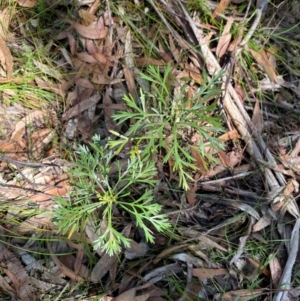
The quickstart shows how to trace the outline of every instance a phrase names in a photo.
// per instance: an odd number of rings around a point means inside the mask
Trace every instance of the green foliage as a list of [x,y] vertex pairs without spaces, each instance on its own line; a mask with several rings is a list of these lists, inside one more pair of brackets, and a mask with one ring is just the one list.
[[[214,135],[223,131],[221,123],[217,117],[211,117],[216,108],[216,101],[210,101],[215,97],[220,95],[221,91],[219,83],[222,74],[219,74],[203,85],[192,99],[187,99],[183,87],[180,97],[175,97],[172,86],[173,78],[170,65],[167,65],[161,73],[158,67],[150,66],[146,73],[142,73],[142,78],[151,84],[151,91],[146,91],[140,90],[140,104],[136,103],[132,96],[129,95],[124,98],[129,110],[116,113],[113,117],[120,125],[130,121],[130,125],[125,136],[114,131],[110,131],[120,138],[109,142],[110,146],[115,148],[118,154],[131,139],[140,150],[140,157],[143,162],[148,162],[153,154],[157,155],[163,149],[165,154],[163,159],[163,163],[174,162],[172,167],[174,172],[178,172],[179,176],[179,184],[187,191],[191,177],[191,170],[198,170],[194,158],[191,154],[192,146],[204,158],[209,161],[215,160],[205,150],[208,145],[218,150],[222,149],[222,145]],[[190,138],[195,134],[199,135],[200,142],[198,146],[192,145]]]
[[[163,231],[169,227],[168,218],[163,214],[159,214],[162,206],[153,202],[153,188],[156,183],[155,177],[157,172],[153,162],[143,163],[138,156],[130,158],[124,169],[118,161],[114,162],[115,153],[106,146],[101,145],[99,136],[95,136],[90,146],[90,150],[87,146],[79,146],[77,152],[78,157],[74,159],[74,167],[70,168],[71,183],[74,188],[67,199],[58,196],[56,200],[59,205],[55,210],[54,215],[54,220],[63,234],[68,233],[70,237],[75,231],[84,231],[86,226],[87,222],[91,223],[96,227],[104,229],[97,239],[93,242],[95,250],[99,248],[111,255],[121,250],[121,244],[128,247],[130,244],[129,239],[124,236],[117,228],[113,216],[113,210],[117,207],[129,213],[134,219],[137,226],[144,230],[147,241],[154,242],[154,238],[149,227],[151,226],[159,231]],[[112,166],[116,167],[118,176],[114,177],[111,171]],[[138,195],[133,193],[133,187],[139,187],[140,194]]]
[[[164,165],[172,160],[174,171],[179,173],[179,183],[184,189],[188,189],[192,171],[197,169],[194,158],[191,154],[191,147],[195,148],[203,158],[213,160],[205,151],[205,147],[210,146],[216,149],[221,149],[221,143],[213,135],[222,131],[221,123],[212,115],[217,105],[213,99],[222,92],[218,86],[220,75],[210,80],[206,86],[202,86],[192,100],[185,100],[184,93],[182,97],[176,98],[172,88],[174,80],[171,70],[171,66],[167,65],[163,72],[154,67],[149,67],[147,73],[142,74],[142,78],[151,84],[151,91],[140,91],[140,103],[136,103],[130,95],[124,98],[129,110],[115,114],[113,118],[123,125],[133,120],[125,135],[112,131],[120,139],[110,140],[105,146],[97,135],[89,146],[79,146],[74,159],[74,166],[70,170],[71,182],[74,188],[68,199],[56,197],[59,207],[55,209],[54,218],[61,232],[70,236],[76,231],[84,231],[88,222],[93,225],[95,229],[99,229],[98,239],[94,241],[94,248],[99,248],[111,255],[120,251],[122,244],[129,247],[129,239],[124,236],[113,213],[116,207],[127,213],[144,232],[147,241],[153,242],[154,238],[150,229],[152,227],[161,232],[167,230],[170,225],[167,218],[164,214],[160,214],[161,206],[153,201],[153,190],[157,182],[157,171],[152,155],[157,156],[163,150],[164,156],[162,161]],[[125,145],[132,141],[132,148],[127,154],[129,158],[125,167],[116,157],[121,151],[125,152]],[[188,137],[196,133],[200,136],[200,145],[197,147],[191,144]],[[112,173],[112,168],[117,171]]]

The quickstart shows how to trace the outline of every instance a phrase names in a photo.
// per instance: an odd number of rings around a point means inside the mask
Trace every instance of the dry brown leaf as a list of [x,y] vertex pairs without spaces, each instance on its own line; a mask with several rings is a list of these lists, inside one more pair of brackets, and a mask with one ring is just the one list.
[[[105,108],[104,110],[103,108],[105,119],[106,128],[109,130],[117,130],[117,126],[115,121],[114,121],[112,117],[113,113],[111,109]],[[106,90],[103,101],[103,104],[108,105],[112,103],[109,94],[109,90],[107,87]]]
[[79,9],[78,12],[79,17],[83,20],[83,24],[84,22],[87,26],[88,25],[96,21],[97,19],[95,15],[91,13],[84,9]]
[[26,271],[21,263],[17,257],[11,251],[7,250],[3,244],[0,244],[0,261],[4,263],[8,269],[2,268],[8,276],[12,282],[14,287],[20,299],[26,301],[31,301],[34,299],[33,292],[30,279]]
[[[176,79],[188,78],[190,76],[188,71],[185,67],[185,70],[179,71],[178,72],[176,75]],[[190,93],[192,92],[189,93],[191,97],[190,97],[191,99],[194,93],[192,94]]]
[[300,157],[289,157],[291,156],[287,154],[285,155],[280,155],[279,157],[282,163],[286,168],[290,168],[294,171],[299,174],[300,172]]
[[64,81],[64,76],[59,72],[58,68],[51,67],[48,65],[44,64],[37,60],[33,60],[34,65],[41,70],[40,71],[40,72],[48,75],[56,79],[60,82],[63,83]]
[[196,191],[198,190],[197,183],[198,182],[194,182],[189,185],[189,189],[186,193],[186,197],[188,202],[191,206],[194,206],[195,205],[197,200],[196,197]]
[[209,170],[208,169],[206,174],[200,177],[201,181],[203,179],[210,178],[217,175],[222,172],[225,172],[223,171],[227,169],[222,165],[218,165],[216,166],[212,166]]
[[89,269],[84,265],[82,264],[82,260],[84,253],[84,251],[82,250],[78,250],[76,257],[72,255],[71,254],[67,255],[60,256],[60,261],[67,267],[72,270],[74,270],[75,275],[79,275],[85,279],[89,277],[90,273]]
[[150,294],[148,293],[146,293],[135,297],[133,300],[134,301],[145,301],[149,299]]
[[252,121],[257,131],[261,134],[262,130],[262,116],[260,108],[260,105],[258,99],[255,99],[255,103],[253,112]]
[[[262,268],[261,265],[261,263],[255,260],[250,257],[246,257],[247,262],[251,264],[255,269],[256,271],[253,273],[260,272],[258,273],[263,273],[264,275],[268,277],[270,276],[270,272],[266,267]],[[255,274],[254,276],[256,276]]]
[[16,291],[7,283],[7,279],[5,279],[1,274],[0,277],[0,287],[2,291],[8,292],[12,294],[16,294]]
[[153,261],[154,264],[156,264],[162,259],[166,257],[170,254],[179,249],[180,249],[184,248],[188,246],[188,244],[181,244],[183,245],[179,245],[168,248],[163,251],[158,255],[157,256]]
[[168,301],[166,299],[159,296],[152,296],[154,297],[149,297],[149,299],[147,300],[152,301]]
[[39,110],[37,110],[30,113],[20,120],[15,126],[14,132],[12,133],[11,138],[11,142],[16,141],[16,142],[21,140],[27,126],[30,126],[35,127],[45,123],[46,114]]
[[112,300],[113,301],[133,301],[136,295],[136,290],[137,289],[133,288],[129,290],[125,292],[124,292],[117,297]]
[[91,55],[85,52],[79,52],[81,53],[77,53],[77,55],[78,59],[82,61],[82,62],[91,63],[91,64],[93,63],[97,63],[97,60]]
[[112,104],[101,104],[97,105],[97,109],[98,108],[104,109],[105,108],[113,110],[125,110],[129,108],[125,105],[127,104],[121,103],[117,103],[119,104],[110,103]]
[[11,153],[20,151],[19,144],[16,142],[11,142],[3,141],[4,140],[0,141],[0,148],[1,152],[5,153],[5,152],[9,153],[9,152]]
[[131,240],[130,243],[130,247],[126,248],[125,253],[125,258],[129,259],[130,260],[142,257],[143,256],[146,254],[149,248],[147,243],[142,242],[138,243],[133,240]]
[[99,94],[96,94],[84,100],[77,104],[62,115],[63,120],[67,120],[83,112],[97,104],[101,97]]
[[210,249],[214,248],[224,252],[229,252],[225,248],[215,242],[211,239],[205,235],[201,234],[199,231],[190,229],[191,228],[179,227],[178,230],[183,236],[191,238],[200,242],[197,245],[198,249]]
[[150,58],[148,57],[136,57],[135,60],[137,67],[146,67],[150,65],[159,66],[164,66],[166,63],[164,61]]
[[105,74],[101,72],[94,72],[91,81],[96,84],[106,85],[110,85],[119,83],[124,81],[124,79],[120,78],[112,78]]
[[243,103],[243,102],[245,98],[245,93],[243,88],[241,84],[237,81],[235,81],[235,86],[234,88],[238,96],[241,103]]
[[87,40],[86,43],[86,48],[88,53],[93,56],[95,60],[100,63],[107,66],[112,66],[112,65],[109,59],[103,54],[99,48],[98,46],[97,48],[92,40]]
[[[96,301],[113,301],[113,297],[107,296],[102,296],[102,298],[101,296],[99,300]],[[90,301],[92,300],[89,298],[88,299],[84,299],[81,301]],[[92,299],[96,299],[94,297]]]
[[15,9],[14,6],[10,6],[5,8],[0,12],[0,18],[1,22],[0,27],[0,38],[1,38],[5,41],[12,41],[13,39],[13,35],[8,31],[11,18],[15,13]]
[[215,269],[199,268],[195,268],[191,270],[193,271],[192,272],[193,276],[199,277],[204,279],[208,278],[212,278],[216,276],[229,274],[227,269]]
[[115,298],[114,297],[112,301],[144,301],[148,300],[150,294],[145,294],[138,296],[136,296],[136,291],[144,289],[152,285],[151,283],[147,283],[144,285],[135,287],[119,295],[119,296]]
[[50,244],[48,240],[46,240],[46,242],[47,248],[51,257],[51,258],[53,261],[57,266],[57,267],[61,269],[61,272],[71,279],[76,281],[77,282],[85,280],[81,277],[82,276],[77,275],[70,269],[63,264],[62,263],[57,257],[53,251]]
[[228,153],[227,153],[223,151],[218,152],[218,155],[224,167],[234,168],[232,167],[234,167],[242,161],[243,157],[242,151],[240,150],[235,150]]
[[[67,32],[68,41],[71,55],[74,56],[75,56],[75,55],[77,51],[77,42],[74,37],[70,32]],[[72,66],[74,65],[72,64],[71,64]]]
[[101,280],[105,275],[114,265],[118,260],[118,259],[117,255],[110,256],[106,252],[100,259],[94,267],[91,274],[91,281],[96,283],[101,281]]
[[[101,226],[100,227],[96,229],[88,219],[87,224],[85,230],[87,236],[90,241],[91,242],[92,242],[96,241],[99,237],[100,236],[104,233],[105,229],[105,227],[103,227],[103,221],[105,224],[105,219],[101,222]],[[95,250],[97,254],[101,257],[104,255],[104,251],[101,250],[101,248],[98,248]]]
[[222,13],[228,6],[230,2],[230,0],[221,0],[220,2],[214,11],[212,15],[214,19],[219,13]]
[[[38,214],[40,215],[36,215],[23,222],[22,221],[18,227],[18,231],[21,233],[29,233],[35,230],[40,229],[51,229],[53,224],[52,225],[51,218],[52,220],[51,216],[45,216],[45,214]],[[53,204],[54,205],[55,205],[54,201]]]
[[133,277],[131,274],[127,273],[123,274],[120,285],[119,284],[118,290],[119,294],[121,294],[130,288],[127,287],[129,286],[131,281],[132,281]]
[[96,22],[91,23],[89,26],[80,25],[82,24],[66,19],[65,21],[71,25],[80,35],[86,38],[93,39],[102,39],[107,35],[108,29],[105,27],[104,26],[103,19],[101,18]]
[[135,83],[134,78],[130,69],[127,66],[123,68],[124,74],[128,89],[130,95],[134,98],[137,103],[139,98],[138,96],[136,87]]
[[[253,217],[257,220],[261,219],[259,214],[258,211],[251,206],[245,203],[236,202],[232,201],[231,203],[230,201],[230,206],[237,208],[243,211],[248,213],[249,215]],[[254,224],[254,219],[253,222]]]
[[78,105],[81,101],[87,99],[92,96],[92,95],[94,88],[92,84],[91,83],[91,87],[85,87],[84,83],[81,83],[81,78],[80,78],[76,80],[75,84],[76,86],[74,90],[68,93],[66,104],[67,107]]
[[201,291],[202,287],[199,283],[195,283],[191,282],[192,283],[188,283],[185,288],[184,293],[182,294],[183,296],[176,301],[184,301],[197,300],[198,298],[199,292]]
[[282,275],[282,269],[279,261],[275,255],[274,253],[272,254],[270,254],[269,258],[271,258],[269,264],[271,275],[272,282],[273,282],[275,287],[276,287],[280,280]]
[[268,76],[270,80],[274,83],[278,82],[277,81],[277,76],[275,71],[272,65],[268,59],[265,51],[262,48],[261,53],[260,53],[252,49],[249,49],[249,50],[257,63],[262,67]]
[[226,26],[225,26],[220,39],[217,46],[216,53],[217,57],[220,58],[225,54],[227,50],[231,40],[232,35],[231,35],[230,31],[234,20],[232,16],[230,16],[227,21]]
[[227,292],[222,295],[222,300],[225,301],[233,301],[237,300],[242,301],[249,301],[255,298],[259,298],[263,293],[264,295],[265,289],[261,288],[263,289],[254,289],[250,291],[248,289],[244,289],[232,291]]
[[33,0],[16,0],[16,1],[18,4],[19,5],[23,7],[30,8],[32,8],[36,6],[37,5],[37,1]]
[[223,134],[220,136],[218,138],[226,141],[234,139],[240,139],[240,135],[239,134],[236,130],[233,130],[228,132],[224,134]]
[[242,40],[243,37],[242,34],[239,34],[230,44],[228,47],[228,51],[231,52],[235,51]]
[[[82,263],[85,253],[83,244],[73,244],[76,246],[74,246],[78,251],[76,255],[76,257],[74,261],[74,269],[75,273],[80,275],[84,277],[84,278],[88,278],[90,273],[89,274],[89,269],[84,265]],[[69,243],[68,241],[68,245],[70,245]]]
[[265,228],[271,224],[271,218],[269,216],[265,215],[261,217],[253,227],[253,232],[257,232]]
[[296,181],[292,180],[289,180],[285,188],[283,193],[284,197],[288,198],[293,193],[295,189],[295,183],[297,183],[296,185],[298,184],[299,185]]
[[190,64],[185,64],[185,71],[188,71],[189,75],[196,83],[201,84],[203,83],[203,78],[199,70],[193,63],[188,63]]
[[170,50],[174,58],[178,63],[180,59],[180,55],[181,55],[179,50],[176,47],[172,36],[170,33],[169,38],[169,40]]
[[63,91],[67,90],[63,84],[57,84],[51,83],[49,78],[46,80],[45,80],[42,78],[35,77],[35,81],[38,87],[39,87],[42,89],[47,90],[53,92],[58,95],[62,97],[63,99],[65,96],[65,92]]
[[89,9],[89,13],[92,15],[93,15],[98,11],[100,3],[100,0],[97,0],[93,1],[93,2]]
[[0,35],[0,62],[3,68],[6,72],[7,77],[8,81],[12,76],[13,70],[13,59],[10,51],[2,37]]
[[295,146],[291,152],[290,155],[291,157],[295,157],[298,156],[298,155],[300,151],[300,137],[297,141],[296,145]]

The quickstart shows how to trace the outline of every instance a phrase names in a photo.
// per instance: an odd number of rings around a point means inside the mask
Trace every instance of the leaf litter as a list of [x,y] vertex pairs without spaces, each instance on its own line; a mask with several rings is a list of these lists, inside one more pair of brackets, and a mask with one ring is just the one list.
[[[97,284],[97,300],[267,300],[295,300],[300,297],[297,282],[299,224],[298,192],[299,164],[298,78],[297,64],[290,63],[292,52],[299,60],[299,42],[296,35],[290,45],[282,37],[290,35],[299,20],[296,8],[292,14],[289,7],[297,8],[297,1],[288,1],[277,6],[269,4],[270,11],[264,12],[265,3],[247,7],[256,14],[253,20],[242,1],[222,1],[218,4],[206,2],[200,9],[192,3],[154,1],[103,3],[99,1],[84,1],[77,6],[58,2],[52,7],[49,0],[44,7],[34,1],[16,1],[19,6],[1,9],[0,55],[1,109],[0,153],[1,165],[1,265],[0,286],[5,293],[21,300],[52,300],[57,297],[63,299],[92,300],[94,292],[93,285]],[[209,77],[220,71],[225,70],[220,87],[223,91],[218,96],[218,107],[224,117],[228,132],[219,136],[223,150],[214,147],[197,132],[189,132],[190,138],[185,140],[198,169],[190,171],[189,191],[184,191],[179,187],[174,158],[162,162],[162,152],[155,159],[160,177],[156,198],[174,227],[162,234],[154,233],[155,241],[151,243],[144,241],[144,235],[120,209],[115,208],[114,214],[131,244],[113,257],[92,248],[92,243],[105,232],[107,225],[105,219],[97,227],[90,218],[82,233],[72,231],[66,236],[60,235],[52,217],[56,196],[67,197],[74,187],[69,183],[68,167],[72,165],[68,151],[76,142],[88,144],[94,134],[99,134],[104,142],[112,138],[111,130],[124,136],[124,126],[116,123],[113,114],[129,109],[122,97],[130,93],[137,104],[140,100],[139,89],[153,93],[153,88],[140,75],[148,65],[164,66],[171,62],[174,80],[168,83],[177,98],[186,90],[188,99],[187,109],[193,104],[193,96]],[[41,31],[33,38],[34,23],[21,24],[21,20],[28,20],[35,9],[43,10],[39,19]],[[276,29],[270,34],[263,34],[268,28],[262,14],[271,14]],[[116,161],[126,167],[128,154],[122,151]],[[46,51],[44,56],[33,57],[28,50],[33,47],[37,51]],[[78,18],[65,17],[65,8],[78,14]],[[52,13],[53,23],[43,18],[43,13]],[[244,18],[232,17],[228,12],[232,9]],[[150,16],[154,19],[153,28],[147,28]],[[51,33],[51,40],[44,40],[45,31]],[[204,12],[211,24],[204,22],[201,16]],[[127,147],[136,147],[132,142],[127,142]],[[75,289],[75,282],[79,282],[80,289]],[[70,280],[74,289],[67,288]],[[28,64],[23,67],[24,55]],[[255,46],[247,42],[253,38]],[[195,151],[201,145],[203,152]],[[215,94],[206,104],[216,98]],[[286,99],[286,90],[291,97]],[[280,35],[280,29],[287,32]]]

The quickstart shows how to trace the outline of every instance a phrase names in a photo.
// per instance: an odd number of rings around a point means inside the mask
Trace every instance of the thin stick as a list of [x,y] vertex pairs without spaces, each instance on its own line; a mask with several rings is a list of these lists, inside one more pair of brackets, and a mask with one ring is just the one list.
[[253,35],[260,22],[262,15],[263,10],[266,5],[270,1],[266,0],[258,7],[256,14],[256,17],[252,25],[247,34],[244,38],[240,43],[239,46],[241,46],[241,47],[247,44],[250,39]]

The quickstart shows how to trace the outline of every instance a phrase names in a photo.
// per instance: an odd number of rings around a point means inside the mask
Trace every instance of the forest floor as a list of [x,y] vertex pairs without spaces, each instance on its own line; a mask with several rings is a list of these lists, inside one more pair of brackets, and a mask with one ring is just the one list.
[[211,0],[117,0],[111,1],[89,0],[67,1],[37,0],[2,0],[0,7],[0,234],[0,300],[162,301],[167,300],[239,301],[254,300],[288,301],[300,299],[300,257],[298,253],[300,221],[299,199],[300,161],[300,5],[298,0],[273,1]]

